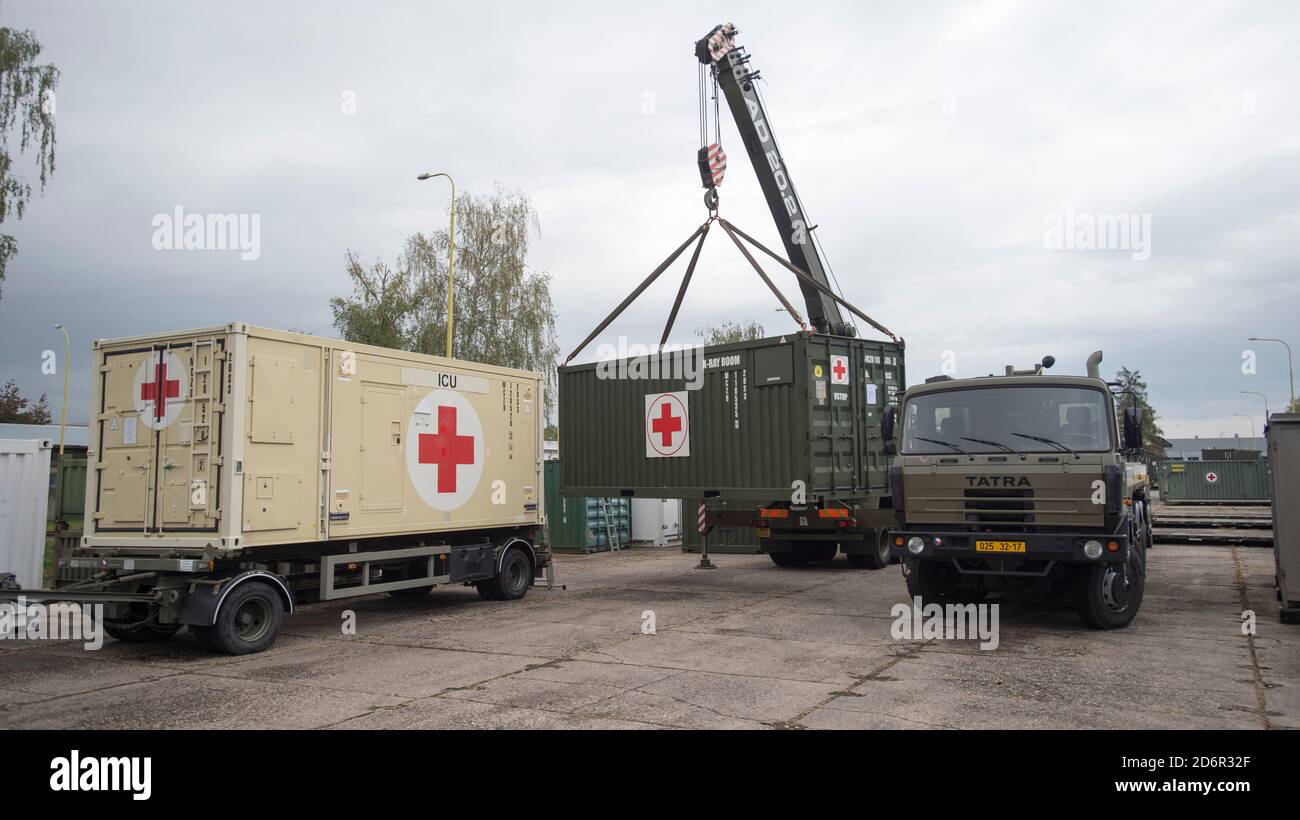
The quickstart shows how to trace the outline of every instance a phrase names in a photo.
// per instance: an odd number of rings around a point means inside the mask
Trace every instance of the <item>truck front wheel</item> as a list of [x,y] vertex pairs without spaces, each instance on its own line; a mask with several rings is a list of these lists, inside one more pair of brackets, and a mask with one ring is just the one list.
[[1145,564],[1143,550],[1136,542],[1130,546],[1128,561],[1121,563],[1110,563],[1076,568],[1073,583],[1073,594],[1077,614],[1087,624],[1096,629],[1114,629],[1126,627],[1134,619],[1140,606],[1145,586]]
[[222,603],[213,626],[194,628],[197,633],[216,651],[232,655],[256,653],[269,648],[276,638],[283,622],[284,606],[278,591],[262,581],[247,581],[238,585]]
[[522,549],[512,548],[504,555],[499,573],[491,579],[478,582],[476,587],[481,596],[488,600],[515,600],[524,597],[532,582],[532,562]]

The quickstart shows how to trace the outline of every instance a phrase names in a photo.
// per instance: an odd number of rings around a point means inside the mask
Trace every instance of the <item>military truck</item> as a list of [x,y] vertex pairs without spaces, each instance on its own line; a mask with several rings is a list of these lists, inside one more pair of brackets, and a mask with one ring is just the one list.
[[[891,553],[901,559],[909,593],[929,604],[980,602],[989,592],[1012,592],[1038,586],[1071,596],[1081,620],[1097,629],[1126,627],[1137,614],[1144,591],[1146,555],[1151,543],[1151,520],[1146,487],[1125,484],[1125,457],[1141,449],[1141,412],[1099,377],[1100,350],[1087,359],[1087,377],[1046,375],[1054,360],[1050,356],[1028,371],[1008,367],[1004,375],[962,379],[940,376],[908,389],[902,398],[900,448],[889,476],[898,529],[891,535]],[[897,414],[888,407],[882,418],[883,440],[891,442]]]

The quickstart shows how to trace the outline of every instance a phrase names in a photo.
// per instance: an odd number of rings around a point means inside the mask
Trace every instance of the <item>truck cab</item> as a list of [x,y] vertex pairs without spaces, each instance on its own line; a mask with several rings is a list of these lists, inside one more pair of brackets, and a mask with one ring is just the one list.
[[931,603],[980,601],[990,592],[1017,591],[1038,585],[1071,596],[1081,620],[1097,629],[1127,627],[1141,606],[1151,526],[1145,487],[1126,481],[1125,457],[1141,448],[1140,415],[1134,406],[1117,412],[1117,399],[1098,373],[1100,351],[1089,358],[1089,376],[1048,376],[1051,356],[1029,371],[1007,370],[1006,375],[964,379],[936,378],[906,390],[898,414],[885,414],[886,441],[901,422],[899,449],[889,477],[898,527],[891,535],[891,552],[902,560],[909,593]]

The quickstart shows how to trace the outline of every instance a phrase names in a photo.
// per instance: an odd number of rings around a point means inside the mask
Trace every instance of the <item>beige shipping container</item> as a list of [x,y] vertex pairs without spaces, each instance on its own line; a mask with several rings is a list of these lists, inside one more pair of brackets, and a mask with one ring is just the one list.
[[221,327],[96,342],[84,548],[218,555],[267,547],[441,533],[528,528],[542,525],[542,381],[537,373],[460,361],[233,323]]
[[521,599],[540,576],[553,583],[545,534],[542,429],[544,385],[540,374],[232,323],[225,326],[96,342],[84,536],[58,567],[78,580],[48,590],[0,585],[0,600],[71,601],[104,605],[104,629],[118,641],[162,641],[186,626],[220,653],[243,654],[267,649],[297,602],[385,593],[417,599],[439,584],[470,584],[489,601]]

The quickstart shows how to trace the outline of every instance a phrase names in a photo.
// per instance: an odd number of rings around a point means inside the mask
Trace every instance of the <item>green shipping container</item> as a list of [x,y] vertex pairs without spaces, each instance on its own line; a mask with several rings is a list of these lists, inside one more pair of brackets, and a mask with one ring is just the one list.
[[787,500],[796,481],[802,482],[809,502],[825,499],[845,500],[887,495],[889,458],[883,453],[880,423],[885,405],[895,404],[905,385],[902,344],[799,332],[773,338],[559,368],[560,445],[564,469],[563,493],[584,496],[636,496],[654,498],[717,498],[758,501]]
[[87,460],[83,458],[63,458],[51,466],[51,493],[47,516],[49,520],[67,521],[84,517]]
[[[757,542],[755,530],[751,527],[715,527],[706,536],[699,533],[695,513],[691,512],[683,521],[683,533],[682,552],[701,553],[707,543],[709,553],[728,554],[754,554],[762,552]],[[698,511],[699,499],[684,502],[683,507],[685,511]],[[727,509],[728,503],[722,500],[715,500],[708,503],[716,509]],[[733,506],[754,509],[754,503],[741,502]]]
[[1159,489],[1161,500],[1168,504],[1193,503],[1267,503],[1271,497],[1269,468],[1271,464],[1266,460],[1253,461],[1241,460],[1222,460],[1218,461],[1168,461],[1160,464]]
[[[559,493],[561,469],[560,461],[551,460],[544,464],[545,498],[549,544],[554,551],[591,552],[610,550],[610,544],[599,498],[567,497]],[[620,545],[625,548],[631,541],[631,511],[630,498],[612,498],[607,501]]]

